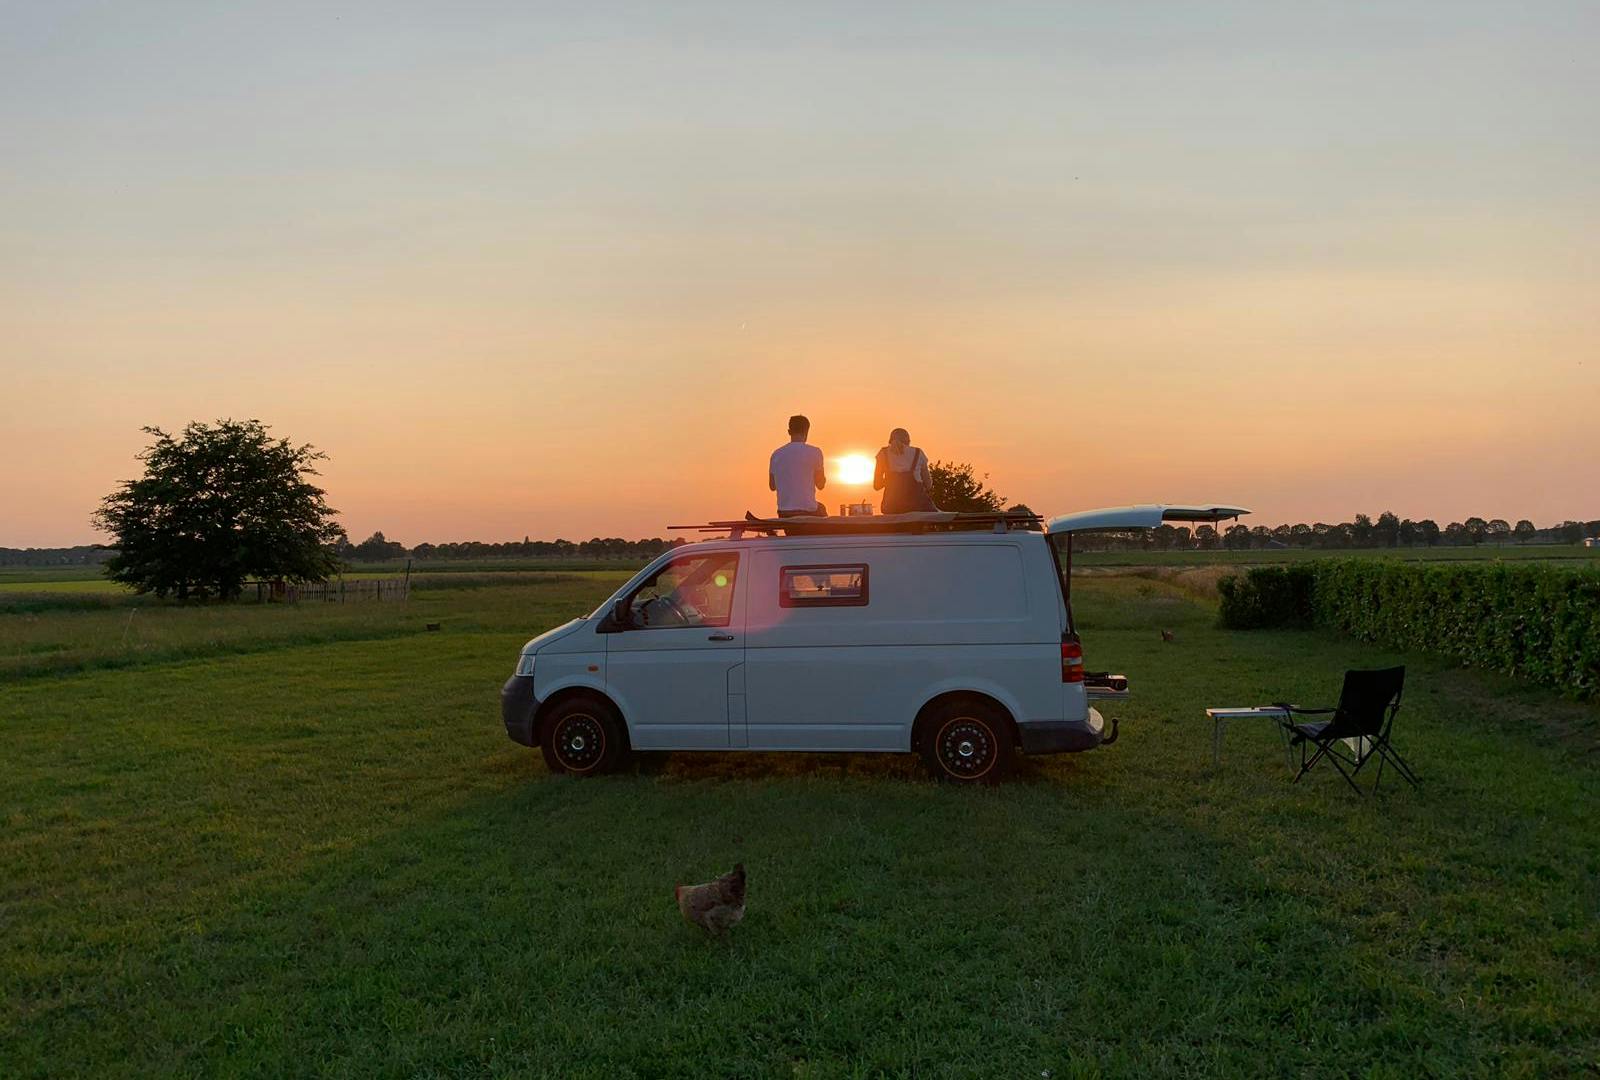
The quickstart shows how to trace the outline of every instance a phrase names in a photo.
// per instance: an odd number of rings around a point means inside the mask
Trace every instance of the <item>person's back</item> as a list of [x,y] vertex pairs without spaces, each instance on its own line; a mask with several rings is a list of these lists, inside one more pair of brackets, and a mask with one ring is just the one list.
[[885,514],[938,510],[932,500],[930,467],[925,452],[912,445],[905,429],[898,428],[891,432],[888,444],[878,452],[875,468],[874,489],[884,491],[881,510]]
[[807,444],[810,425],[806,416],[798,415],[789,418],[790,441],[773,452],[769,464],[769,487],[776,493],[777,509],[779,517],[802,515],[827,515],[827,510],[820,504],[816,492],[825,486],[824,458],[821,449]]

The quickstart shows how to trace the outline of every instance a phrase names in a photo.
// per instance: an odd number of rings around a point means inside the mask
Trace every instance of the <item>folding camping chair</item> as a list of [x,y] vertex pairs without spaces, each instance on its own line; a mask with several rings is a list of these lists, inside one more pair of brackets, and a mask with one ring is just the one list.
[[[1297,782],[1322,760],[1331,761],[1358,795],[1364,794],[1354,778],[1373,757],[1380,759],[1373,791],[1381,784],[1384,763],[1388,763],[1415,789],[1421,781],[1389,741],[1393,721],[1400,704],[1405,672],[1404,666],[1377,670],[1347,670],[1338,705],[1331,709],[1304,709],[1281,704],[1288,717],[1283,721],[1292,746],[1299,746],[1301,764],[1293,782]],[[1316,722],[1298,722],[1295,717],[1333,714],[1330,720]]]

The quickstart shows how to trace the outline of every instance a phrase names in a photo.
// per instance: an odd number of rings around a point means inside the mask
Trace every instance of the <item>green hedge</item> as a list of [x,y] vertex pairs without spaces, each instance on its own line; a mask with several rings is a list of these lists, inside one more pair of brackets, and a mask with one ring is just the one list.
[[1228,575],[1219,580],[1217,586],[1221,599],[1221,623],[1225,628],[1240,629],[1311,625],[1314,619],[1312,604],[1314,563],[1301,563],[1250,569],[1242,575]]
[[1527,563],[1430,565],[1383,560],[1331,559],[1289,566],[1257,568],[1219,581],[1222,626],[1241,629],[1275,626],[1316,625],[1398,649],[1414,649],[1457,659],[1470,666],[1492,669],[1588,697],[1600,692],[1600,573]]

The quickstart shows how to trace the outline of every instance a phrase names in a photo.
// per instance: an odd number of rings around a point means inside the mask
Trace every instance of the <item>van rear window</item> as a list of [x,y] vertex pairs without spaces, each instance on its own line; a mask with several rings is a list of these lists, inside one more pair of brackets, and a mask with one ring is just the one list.
[[780,607],[864,606],[868,604],[868,566],[864,564],[846,564],[842,565],[785,566],[780,569],[779,597]]

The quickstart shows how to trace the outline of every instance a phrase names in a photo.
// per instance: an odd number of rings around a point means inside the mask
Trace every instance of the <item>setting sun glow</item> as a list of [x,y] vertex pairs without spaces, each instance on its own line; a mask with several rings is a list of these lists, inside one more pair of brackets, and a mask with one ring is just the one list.
[[839,481],[845,484],[858,485],[871,484],[874,472],[874,460],[862,454],[848,454],[837,459],[837,470]]

